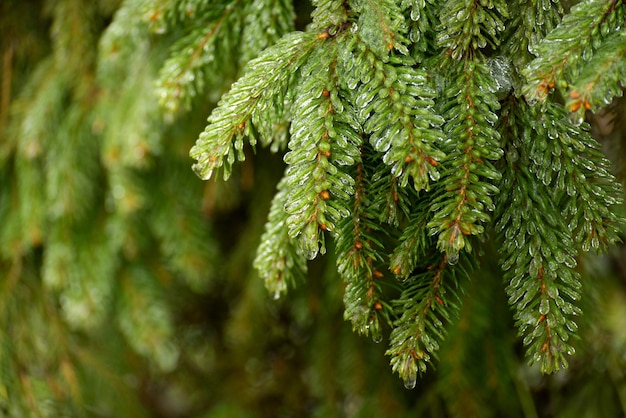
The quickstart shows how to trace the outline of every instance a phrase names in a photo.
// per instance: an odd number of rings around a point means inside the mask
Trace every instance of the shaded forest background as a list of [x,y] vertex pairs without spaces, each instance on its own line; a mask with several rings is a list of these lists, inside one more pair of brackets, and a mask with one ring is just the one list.
[[[603,255],[586,255],[579,260],[585,286],[580,336],[568,370],[547,377],[526,363],[504,292],[483,284],[502,281],[496,249],[488,246],[464,298],[460,319],[453,324],[436,366],[420,379],[415,390],[407,390],[390,369],[384,345],[356,335],[343,317],[343,282],[337,276],[332,253],[309,264],[309,280],[278,301],[268,294],[252,265],[278,180],[283,172],[282,156],[261,148],[249,153],[229,181],[202,182],[192,171],[188,153],[218,98],[238,76],[242,63],[234,56],[215,78],[207,77],[210,94],[185,98],[176,110],[158,103],[160,70],[181,32],[160,30],[159,1],[123,8],[121,2],[62,0],[56,2],[4,0],[0,6],[0,284],[0,416],[209,417],[621,417],[626,412],[626,247],[622,245]],[[626,100],[617,100],[598,115],[587,114],[595,137],[602,142],[620,180],[626,179]],[[306,2],[296,2],[297,28],[305,27],[312,7]]]

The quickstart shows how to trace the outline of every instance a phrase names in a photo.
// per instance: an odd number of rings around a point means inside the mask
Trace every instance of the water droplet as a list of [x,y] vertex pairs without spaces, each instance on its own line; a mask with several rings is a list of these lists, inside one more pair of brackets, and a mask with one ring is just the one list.
[[539,310],[540,314],[545,315],[546,315],[549,313],[550,309],[549,299],[545,298],[543,299],[542,299],[540,303]]
[[348,78],[346,82],[347,87],[351,90],[355,90],[357,88],[359,81],[356,77],[348,76]]
[[411,9],[410,16],[411,20],[417,22],[415,21],[419,21],[421,16],[421,8],[416,5],[414,5]]
[[446,255],[447,261],[449,265],[455,265],[458,263],[459,257],[459,253],[457,252],[447,252]]
[[373,139],[373,143],[372,144],[377,151],[385,153],[391,146],[391,142],[389,139],[386,135],[380,135],[376,137],[371,138]]
[[569,118],[572,124],[578,126],[582,124],[584,120],[584,113],[579,111],[579,112],[570,113]]
[[301,252],[304,257],[308,260],[312,260],[316,258],[318,253],[318,250],[313,248],[301,248]]
[[416,374],[412,374],[410,375],[404,379],[404,387],[409,390],[411,390],[415,388],[417,379],[417,375]]
[[402,369],[400,371],[400,375],[403,379],[405,388],[409,390],[415,388],[417,379],[417,375],[418,367],[416,360],[412,354],[403,359]]
[[529,106],[533,107],[538,104],[538,98],[534,96],[531,97],[525,96],[526,101]]
[[436,169],[433,167],[429,167],[428,174],[431,180],[431,181],[436,182],[440,179],[440,172]]
[[516,148],[514,147],[510,147],[507,151],[506,155],[508,160],[513,163],[519,160],[519,154]]

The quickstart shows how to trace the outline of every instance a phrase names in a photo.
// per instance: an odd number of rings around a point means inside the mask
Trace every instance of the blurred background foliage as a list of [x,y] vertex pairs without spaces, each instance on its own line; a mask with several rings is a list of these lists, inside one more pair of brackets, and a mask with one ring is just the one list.
[[[146,0],[142,1],[85,0],[30,1],[2,0],[0,12],[0,416],[13,417],[409,417],[621,417],[626,412],[626,247],[621,246],[602,256],[586,255],[579,262],[585,285],[580,336],[569,369],[547,377],[525,363],[503,287],[481,285],[502,280],[495,248],[488,248],[465,295],[459,320],[452,326],[436,366],[409,391],[390,370],[384,346],[354,334],[343,317],[342,286],[331,253],[309,264],[309,280],[280,300],[273,300],[251,267],[283,163],[281,156],[260,148],[237,167],[229,182],[201,182],[192,171],[188,153],[216,101],[240,72],[245,61],[294,27],[302,28],[309,22],[310,3],[298,0],[284,16],[252,14],[253,7],[286,11],[285,1],[237,2],[249,9],[244,13],[229,13],[208,29],[200,24],[221,10],[222,2]],[[596,115],[588,114],[595,137],[602,142],[620,180],[626,179],[626,101],[618,100]],[[261,31],[263,17],[272,20],[274,31]]]

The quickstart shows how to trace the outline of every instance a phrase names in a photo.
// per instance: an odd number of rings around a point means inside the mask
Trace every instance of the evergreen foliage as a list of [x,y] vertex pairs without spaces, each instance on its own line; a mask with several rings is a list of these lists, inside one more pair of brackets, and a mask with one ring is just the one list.
[[[620,0],[557,1],[312,0],[309,21],[303,3],[284,0],[65,0],[28,5],[12,0],[0,5],[1,86],[0,91],[0,268],[0,416],[363,416],[414,416],[417,412],[433,416],[537,416],[536,391],[551,391],[552,407],[567,418],[594,406],[606,417],[625,412],[623,290],[607,277],[607,259],[591,254],[614,251],[624,234],[624,192],[589,121],[622,95],[626,61],[626,9]],[[601,405],[572,405],[537,375],[569,367],[583,372],[566,377],[580,393],[608,377],[613,389]],[[387,360],[408,389],[429,381],[415,402],[408,401],[390,376]],[[357,333],[389,344],[382,348],[342,331],[341,315]],[[516,340],[524,347],[526,361],[538,369],[519,366]],[[269,304],[257,276],[276,300]],[[595,367],[579,367],[591,358]]]
[[[511,304],[530,359],[548,373],[567,366],[566,354],[573,353],[569,340],[576,335],[581,282],[576,267],[576,252],[617,242],[620,220],[616,210],[624,195],[595,142],[581,126],[580,108],[591,109],[590,101],[606,104],[621,91],[619,74],[623,49],[607,48],[623,35],[623,5],[612,1],[589,1],[578,5],[541,40],[529,35],[549,29],[561,6],[551,3],[530,5],[525,13],[547,17],[523,22],[527,25],[514,32],[505,30],[511,18],[505,2],[448,1],[441,8],[426,2],[409,6],[398,2],[317,3],[313,23],[302,36],[317,40],[298,48],[298,59],[284,46],[294,35],[288,35],[250,64],[242,77],[213,112],[206,130],[191,152],[204,179],[223,164],[227,176],[233,159],[232,146],[241,154],[242,138],[222,129],[224,119],[242,133],[254,113],[253,125],[269,125],[250,86],[264,85],[263,101],[275,94],[265,83],[296,92],[290,97],[281,92],[278,102],[289,108],[290,138],[285,161],[288,166],[280,193],[287,193],[283,209],[287,216],[272,216],[267,227],[271,232],[284,225],[293,244],[281,238],[272,251],[283,255],[292,244],[308,259],[325,252],[325,234],[337,239],[339,272],[346,282],[346,315],[358,331],[380,339],[379,315],[392,324],[389,354],[393,369],[411,386],[441,345],[447,324],[456,316],[458,293],[464,288],[456,270],[466,276],[474,263],[457,265],[462,252],[469,257],[487,230],[495,226],[502,246],[501,263]],[[363,196],[396,193],[387,183],[368,191],[362,180],[376,159],[384,161],[398,188],[414,187],[403,206],[409,209],[391,232],[371,222]],[[572,78],[586,80],[585,94],[576,86],[569,93],[573,124],[563,120],[566,115],[556,95],[548,92],[558,82],[564,87]],[[412,38],[433,36],[422,49],[412,48],[408,26],[423,14],[431,16],[434,35],[425,30]],[[272,273],[284,256],[255,264],[271,289],[285,290],[281,277]],[[385,291],[376,279],[385,276],[372,263],[386,264],[391,260],[391,273],[406,279],[395,284],[402,289],[400,295]],[[526,68],[520,59],[506,53],[523,54],[519,42],[538,55]],[[589,68],[594,69],[595,84],[576,65],[591,60],[595,48],[600,54]],[[261,128],[254,130],[269,144],[273,139]],[[279,63],[268,78],[265,62]],[[344,228],[335,228],[341,218],[354,219]],[[370,230],[366,248],[361,236],[363,228]],[[401,234],[399,245],[385,237]],[[393,224],[395,219],[382,217],[377,221]],[[253,147],[258,136],[249,134]],[[585,32],[573,31],[584,23]],[[263,242],[264,256],[270,244]]]

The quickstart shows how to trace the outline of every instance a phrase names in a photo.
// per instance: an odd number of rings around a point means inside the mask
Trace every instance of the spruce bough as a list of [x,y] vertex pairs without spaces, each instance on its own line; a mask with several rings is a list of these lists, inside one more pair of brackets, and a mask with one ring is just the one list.
[[[305,277],[308,260],[326,252],[328,238],[333,240],[338,272],[345,282],[345,317],[357,332],[381,341],[385,328],[390,328],[388,354],[393,368],[410,388],[436,357],[448,324],[458,316],[460,296],[469,280],[480,280],[478,260],[484,240],[496,239],[509,302],[530,362],[538,363],[545,374],[567,366],[585,286],[577,269],[578,252],[603,249],[619,240],[619,227],[624,223],[616,212],[624,193],[583,119],[585,110],[598,110],[622,92],[626,49],[625,8],[621,1],[592,0],[579,3],[564,15],[559,1],[536,1],[318,0],[305,32],[290,31],[254,58],[209,116],[208,125],[191,151],[196,173],[205,180],[220,172],[228,179],[233,163],[245,159],[244,143],[285,152],[286,170],[273,202],[255,263],[269,290],[278,297]],[[231,19],[241,1],[225,2],[223,18]],[[292,7],[276,1],[274,7]]]

